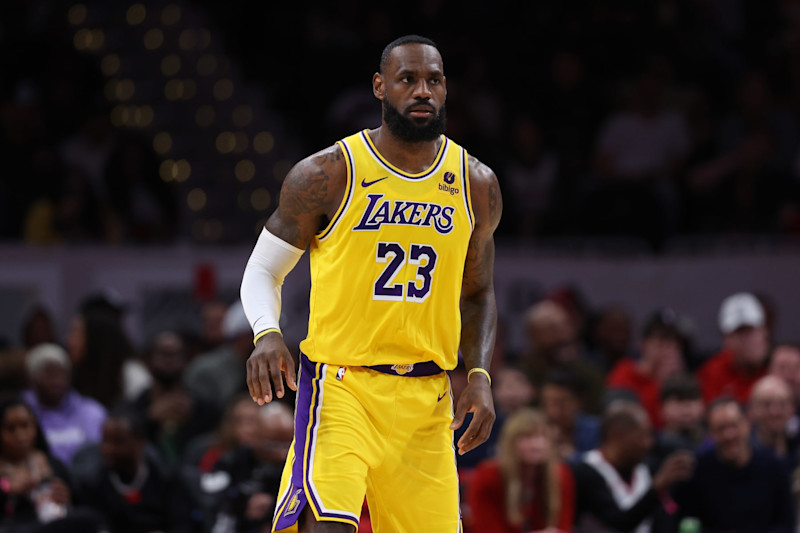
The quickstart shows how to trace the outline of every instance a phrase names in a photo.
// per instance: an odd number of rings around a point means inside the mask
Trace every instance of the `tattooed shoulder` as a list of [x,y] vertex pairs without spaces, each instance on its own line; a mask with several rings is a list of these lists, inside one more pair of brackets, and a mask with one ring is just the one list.
[[329,208],[343,193],[346,177],[346,169],[341,150],[337,144],[324,150],[305,158],[294,166],[285,179],[281,193],[281,209],[286,210],[288,214],[314,214],[325,215]]

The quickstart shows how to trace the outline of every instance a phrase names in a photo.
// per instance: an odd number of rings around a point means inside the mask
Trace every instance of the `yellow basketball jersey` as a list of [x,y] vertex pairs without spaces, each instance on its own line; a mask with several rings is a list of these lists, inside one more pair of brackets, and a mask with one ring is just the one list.
[[409,174],[393,166],[380,155],[365,130],[338,142],[347,163],[347,189],[341,205],[329,225],[315,237],[310,248],[311,280],[309,329],[307,338],[299,346],[311,361],[346,366],[364,366],[382,364],[406,364],[433,361],[445,370],[456,367],[461,328],[460,297],[464,264],[474,221],[470,200],[467,155],[465,150],[444,136],[438,153],[430,168],[420,174]]

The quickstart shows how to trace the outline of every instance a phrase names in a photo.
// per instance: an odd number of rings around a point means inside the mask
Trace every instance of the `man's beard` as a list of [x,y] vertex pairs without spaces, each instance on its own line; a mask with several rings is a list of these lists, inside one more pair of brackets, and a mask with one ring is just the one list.
[[383,104],[383,118],[387,126],[392,134],[404,142],[413,143],[437,140],[440,135],[444,133],[446,125],[446,115],[444,106],[427,124],[421,125],[401,114],[398,109],[389,102],[384,99]]

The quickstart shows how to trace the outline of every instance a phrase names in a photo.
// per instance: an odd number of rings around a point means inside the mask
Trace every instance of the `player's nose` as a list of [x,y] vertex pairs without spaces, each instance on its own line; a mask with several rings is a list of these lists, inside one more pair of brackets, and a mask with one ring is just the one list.
[[414,88],[413,96],[416,98],[430,98],[432,95],[428,82],[424,79],[419,79]]

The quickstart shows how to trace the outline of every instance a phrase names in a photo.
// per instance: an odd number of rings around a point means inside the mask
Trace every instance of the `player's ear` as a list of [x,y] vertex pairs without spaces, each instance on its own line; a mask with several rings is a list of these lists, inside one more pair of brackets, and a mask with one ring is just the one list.
[[385,89],[384,80],[382,76],[378,71],[373,76],[373,93],[377,99],[383,101],[385,94]]

